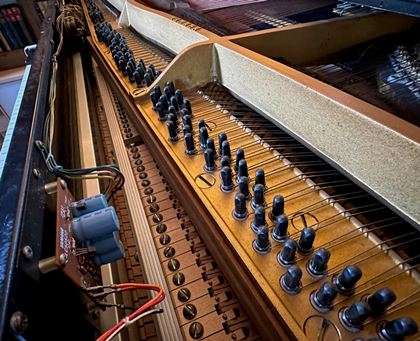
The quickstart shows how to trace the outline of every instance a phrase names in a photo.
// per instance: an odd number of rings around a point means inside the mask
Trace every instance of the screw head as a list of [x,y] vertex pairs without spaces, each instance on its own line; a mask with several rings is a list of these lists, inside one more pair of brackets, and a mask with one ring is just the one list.
[[20,311],[15,311],[12,315],[10,319],[10,327],[11,329],[14,333],[19,335],[23,333],[27,329],[28,325],[28,320],[27,315]]
[[41,174],[42,173],[38,170],[40,169],[34,168],[32,172],[33,172],[33,175],[37,178],[39,178]]
[[33,249],[28,245],[27,245],[23,247],[22,251],[23,255],[26,258],[24,259],[31,260],[33,257]]
[[60,263],[61,265],[65,265],[68,261],[68,255],[63,253],[64,254],[60,254],[59,260],[60,258]]
[[65,180],[61,179],[60,182],[60,184],[63,190],[67,188],[67,184]]

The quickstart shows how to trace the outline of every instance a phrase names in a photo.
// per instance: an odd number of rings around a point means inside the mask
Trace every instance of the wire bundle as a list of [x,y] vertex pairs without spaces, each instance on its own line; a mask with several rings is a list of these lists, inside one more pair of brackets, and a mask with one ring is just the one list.
[[102,286],[87,288],[86,290],[88,293],[93,291],[102,290],[105,288],[115,289],[111,292],[120,292],[124,291],[140,289],[147,290],[151,290],[157,292],[157,295],[150,300],[131,314],[125,318],[121,320],[115,325],[99,337],[96,341],[109,341],[123,329],[148,315],[163,311],[160,309],[151,309],[155,306],[164,300],[165,294],[162,288],[156,285],[149,284],[133,283],[124,283],[122,284],[117,284],[106,286]]
[[122,188],[124,184],[124,177],[117,165],[111,164],[88,168],[66,169],[58,165],[52,153],[52,145],[54,137],[55,116],[56,85],[58,65],[57,58],[61,51],[64,40],[64,30],[68,31],[72,31],[72,26],[75,20],[84,28],[84,21],[80,18],[81,12],[81,8],[72,4],[66,5],[62,3],[62,9],[61,14],[57,17],[56,24],[57,29],[60,39],[57,49],[52,57],[52,72],[49,91],[49,109],[44,123],[43,136],[43,142],[37,141],[37,146],[42,155],[48,171],[57,176],[74,179],[88,180],[93,179],[105,179],[110,180],[104,194],[110,199],[115,192]]

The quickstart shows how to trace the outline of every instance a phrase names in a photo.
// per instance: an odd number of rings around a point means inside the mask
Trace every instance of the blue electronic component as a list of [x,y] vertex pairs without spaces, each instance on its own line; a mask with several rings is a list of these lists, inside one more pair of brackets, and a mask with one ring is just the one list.
[[103,239],[104,236],[112,233],[120,228],[117,216],[114,207],[108,207],[99,210],[92,213],[86,214],[80,217],[73,219],[71,226],[72,226],[72,232],[74,236],[78,241],[82,243],[88,240],[98,240]]
[[[94,247],[94,260],[97,265],[103,265],[115,261],[124,257],[124,247],[119,239],[118,232],[120,228],[117,216],[115,210],[111,205],[110,207],[101,208],[95,211],[85,214],[73,219],[71,226],[74,238],[84,246],[90,247]],[[105,202],[98,196],[86,199],[88,210],[95,206],[100,207]]]
[[108,207],[108,205],[106,197],[102,194],[98,194],[98,195],[93,196],[74,202],[70,205],[71,212],[73,217],[76,218],[95,211]]

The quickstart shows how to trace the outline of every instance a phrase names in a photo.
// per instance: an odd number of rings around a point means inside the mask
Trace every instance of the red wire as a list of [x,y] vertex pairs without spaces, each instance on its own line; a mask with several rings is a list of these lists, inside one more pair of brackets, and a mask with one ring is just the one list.
[[[145,304],[128,316],[128,320],[131,321],[139,315],[148,310],[159,303],[165,298],[165,294],[162,288],[156,285],[145,284],[135,283],[126,283],[122,284],[117,284],[116,287],[120,291],[124,291],[138,289],[152,290],[158,292],[158,294]],[[126,319],[122,319],[116,324],[99,337],[96,341],[104,341],[125,323]]]

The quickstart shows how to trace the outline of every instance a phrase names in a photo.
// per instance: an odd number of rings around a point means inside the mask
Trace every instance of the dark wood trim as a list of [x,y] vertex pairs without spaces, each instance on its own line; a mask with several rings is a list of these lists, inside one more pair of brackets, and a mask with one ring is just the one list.
[[145,120],[138,114],[138,110],[132,100],[127,94],[115,76],[108,68],[103,58],[89,36],[88,41],[93,55],[110,86],[112,87],[121,103],[135,125],[154,157],[166,179],[175,192],[178,199],[184,207],[190,207],[188,213],[203,240],[215,259],[219,267],[227,279],[246,312],[250,317],[256,328],[264,340],[297,340],[278,312],[264,294],[238,255],[233,252],[230,244],[208,211],[202,204],[199,198],[157,137],[153,133]]

